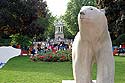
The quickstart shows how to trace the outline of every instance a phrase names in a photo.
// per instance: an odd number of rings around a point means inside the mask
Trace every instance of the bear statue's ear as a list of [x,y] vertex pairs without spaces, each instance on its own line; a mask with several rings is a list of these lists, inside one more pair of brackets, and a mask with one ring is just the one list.
[[101,12],[105,14],[105,9],[100,9]]

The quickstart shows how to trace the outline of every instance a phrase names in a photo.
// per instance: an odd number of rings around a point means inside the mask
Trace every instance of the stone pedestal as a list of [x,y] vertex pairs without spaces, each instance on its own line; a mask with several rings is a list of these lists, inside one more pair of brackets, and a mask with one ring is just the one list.
[[[62,80],[62,83],[75,83],[75,81],[73,80]],[[92,80],[93,82],[91,83],[96,83],[96,80]]]

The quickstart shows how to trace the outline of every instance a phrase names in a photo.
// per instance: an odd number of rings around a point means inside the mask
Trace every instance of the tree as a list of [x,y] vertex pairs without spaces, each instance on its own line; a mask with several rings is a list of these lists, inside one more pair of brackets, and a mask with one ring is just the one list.
[[116,40],[122,44],[123,43],[125,43],[125,34],[121,34]]
[[[47,16],[47,7],[46,2],[45,2],[42,0],[1,0],[0,3],[0,31],[3,32],[3,31],[7,31],[7,34],[12,34],[19,33],[23,35],[28,35],[32,37],[36,34],[38,35],[39,34],[44,33],[44,31],[47,26],[48,21]],[[39,22],[41,21],[42,23]]]
[[55,30],[54,22],[57,18],[54,16],[52,16],[52,15],[49,11],[48,18],[49,16],[48,23],[49,21],[48,26],[45,31],[44,36],[47,38],[54,38]]
[[118,45],[119,46],[121,44],[125,44],[125,34],[121,34],[117,39],[113,41],[113,45]]
[[124,29],[125,25],[125,1],[123,0],[97,0],[98,7],[100,8],[104,8],[106,10],[106,14],[108,21],[109,30],[111,35],[112,40],[116,40],[118,36],[119,36],[124,33],[125,33],[125,27]]
[[84,5],[94,5],[95,6],[96,1],[94,0],[70,0],[68,4],[66,12],[64,16],[63,15],[63,19],[64,21],[66,26],[65,27],[65,31],[63,32],[67,33],[69,33],[64,36],[70,38],[68,37],[73,38],[74,38],[74,37],[78,31],[78,24],[77,17],[81,7]]
[[15,34],[10,36],[12,40],[11,40],[10,44],[13,45],[15,45],[20,44],[21,46],[21,48],[26,46],[30,46],[32,43],[32,39],[27,36],[22,35],[18,34]]

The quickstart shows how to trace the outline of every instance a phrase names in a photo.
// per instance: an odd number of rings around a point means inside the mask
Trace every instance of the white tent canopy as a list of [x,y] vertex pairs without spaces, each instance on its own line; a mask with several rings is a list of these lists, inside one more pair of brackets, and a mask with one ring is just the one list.
[[6,64],[8,60],[16,56],[20,55],[21,51],[21,49],[17,49],[12,47],[13,46],[3,46],[1,47],[0,48],[0,68],[1,68]]

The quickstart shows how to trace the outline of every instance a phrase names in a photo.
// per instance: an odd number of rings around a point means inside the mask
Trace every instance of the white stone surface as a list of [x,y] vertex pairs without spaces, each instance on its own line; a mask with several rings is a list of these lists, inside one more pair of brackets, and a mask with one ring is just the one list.
[[[62,80],[62,83],[75,83],[75,81],[73,80]],[[96,83],[96,80],[91,80],[94,82],[92,83]]]

